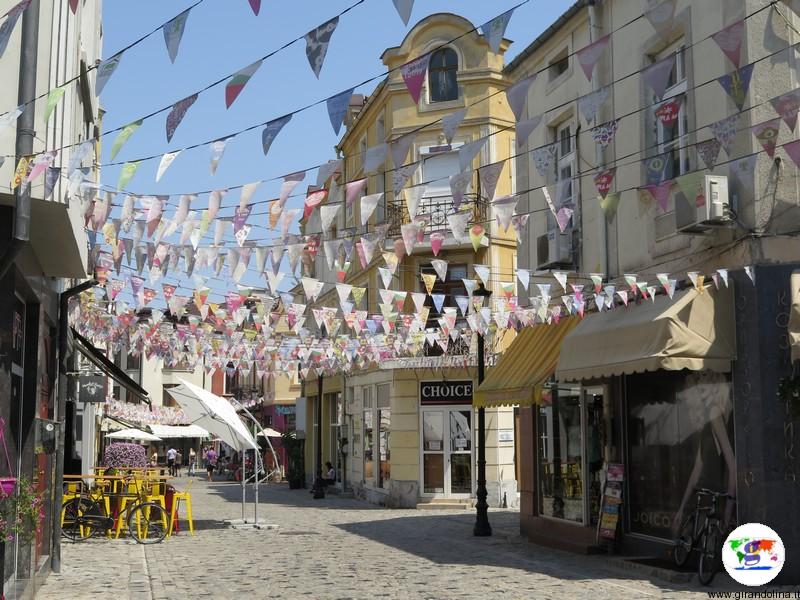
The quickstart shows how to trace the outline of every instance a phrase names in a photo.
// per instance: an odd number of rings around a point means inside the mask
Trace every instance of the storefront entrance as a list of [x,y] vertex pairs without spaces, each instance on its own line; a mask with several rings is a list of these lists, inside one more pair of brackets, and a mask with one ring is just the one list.
[[458,498],[470,498],[473,488],[473,452],[472,409],[463,406],[437,407],[421,407],[421,437],[422,459],[421,463],[422,479],[422,496],[427,497]]
[[561,519],[585,525],[596,525],[599,514],[602,472],[609,450],[611,423],[610,407],[603,387],[561,386],[557,390],[547,391],[542,394],[542,403],[538,410],[539,458],[540,462],[539,515]]

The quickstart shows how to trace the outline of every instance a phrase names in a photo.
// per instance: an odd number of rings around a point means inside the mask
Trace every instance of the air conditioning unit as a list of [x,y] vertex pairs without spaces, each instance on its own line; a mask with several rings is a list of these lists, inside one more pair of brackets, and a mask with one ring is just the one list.
[[568,264],[572,264],[572,231],[569,227],[564,234],[557,227],[549,230],[546,234],[542,235],[537,238],[537,269],[546,269],[554,266]]
[[732,221],[730,214],[730,205],[728,189],[728,180],[726,176],[706,175],[703,182],[703,189],[698,188],[696,195],[682,202],[677,196],[675,208],[676,230],[683,233],[703,233],[711,228],[729,225]]

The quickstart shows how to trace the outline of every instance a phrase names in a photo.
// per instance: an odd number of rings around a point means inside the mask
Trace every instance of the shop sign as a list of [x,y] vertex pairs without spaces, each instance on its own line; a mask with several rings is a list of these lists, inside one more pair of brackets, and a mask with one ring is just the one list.
[[514,429],[499,429],[498,432],[498,442],[514,442]]
[[106,384],[107,378],[104,376],[84,375],[79,377],[79,401],[87,403],[101,403],[105,402],[106,392]]
[[420,387],[420,401],[422,405],[437,405],[472,404],[473,382],[468,380],[466,381],[449,381],[421,382]]
[[275,413],[282,415],[294,415],[296,411],[294,405],[275,405]]

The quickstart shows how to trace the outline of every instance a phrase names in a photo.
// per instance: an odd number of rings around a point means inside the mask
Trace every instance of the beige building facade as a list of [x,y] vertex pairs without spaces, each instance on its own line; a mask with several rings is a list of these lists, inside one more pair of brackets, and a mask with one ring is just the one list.
[[[786,512],[798,499],[778,469],[794,469],[782,452],[798,438],[793,431],[778,435],[788,422],[777,383],[793,381],[791,360],[790,275],[797,269],[798,213],[797,169],[785,144],[797,140],[790,102],[786,121],[774,106],[797,89],[797,16],[790,4],[761,1],[671,0],[656,2],[613,0],[600,3],[579,1],[514,60],[504,72],[516,82],[537,73],[528,93],[525,119],[542,117],[517,158],[517,191],[524,194],[517,211],[531,213],[529,234],[519,246],[518,266],[532,273],[530,289],[517,288],[523,305],[542,302],[537,283],[553,286],[551,308],[576,315],[568,324],[537,334],[547,348],[531,355],[533,364],[542,352],[560,352],[560,358],[532,384],[539,390],[534,405],[521,411],[521,531],[536,542],[584,552],[603,545],[627,554],[669,557],[694,502],[694,487],[706,487],[736,497],[725,509],[741,522],[759,521],[790,534],[797,524]],[[573,287],[562,292],[552,273],[567,273],[567,283],[583,287],[586,314],[579,316]],[[574,211],[562,231],[555,217],[564,207]],[[599,49],[594,70],[586,62],[594,42]],[[597,116],[587,120],[595,93]],[[764,147],[778,135],[774,155]],[[609,502],[607,490],[619,490],[618,500]]]
[[[473,265],[488,265],[494,282],[510,278],[515,266],[516,239],[512,228],[503,232],[493,220],[489,199],[483,195],[477,168],[510,158],[514,151],[514,118],[501,93],[508,84],[502,73],[508,41],[504,39],[496,55],[483,37],[472,31],[474,25],[454,14],[433,14],[414,25],[400,45],[383,51],[382,61],[391,72],[369,97],[353,96],[345,123],[347,129],[337,148],[342,170],[328,202],[341,201],[341,183],[368,177],[362,196],[385,193],[367,224],[361,224],[361,198],[338,212],[336,224],[321,242],[352,233],[369,233],[382,224],[388,226],[387,242],[370,263],[362,266],[354,251],[350,268],[339,282],[367,289],[360,308],[380,315],[381,289],[426,292],[421,273],[433,273],[431,233],[449,233],[447,216],[455,212],[448,177],[459,172],[458,148],[487,135],[489,139],[469,165],[474,171],[461,208],[471,211],[469,223],[485,223],[487,237],[476,252],[470,242],[458,242],[448,235],[437,257],[449,263],[446,281],[437,280],[432,293],[445,293],[444,308],[456,306],[455,295],[468,295],[460,279],[476,279]],[[368,369],[323,376],[322,428],[322,460],[335,464],[339,485],[372,502],[393,507],[411,507],[435,501],[469,505],[475,497],[475,412],[472,407],[472,390],[476,382],[476,338],[466,335],[443,351],[435,344],[427,345],[418,357],[399,358]],[[514,407],[489,410],[487,437],[487,475],[490,506],[516,505]],[[378,267],[387,267],[381,251],[394,253],[393,240],[400,241],[401,226],[412,221],[403,193],[394,194],[393,175],[401,166],[420,164],[405,187],[424,186],[417,215],[427,218],[422,238],[411,255],[403,255],[388,286],[384,286]],[[315,461],[318,383],[314,377],[305,383],[307,477],[311,478]],[[419,102],[415,104],[406,88],[398,66],[433,50]],[[375,170],[364,173],[367,150],[410,134],[415,135],[406,156],[396,165],[390,152]],[[329,269],[322,251],[314,264],[314,277],[327,283],[313,307],[338,307],[337,268]],[[450,143],[446,140],[440,119],[465,108],[467,112]],[[513,193],[513,164],[507,160],[500,175],[494,198]],[[322,226],[316,211],[305,225],[305,233],[319,232]],[[430,327],[436,327],[438,313],[428,297]],[[401,313],[414,313],[409,296]],[[501,348],[503,340],[492,339],[492,350]]]

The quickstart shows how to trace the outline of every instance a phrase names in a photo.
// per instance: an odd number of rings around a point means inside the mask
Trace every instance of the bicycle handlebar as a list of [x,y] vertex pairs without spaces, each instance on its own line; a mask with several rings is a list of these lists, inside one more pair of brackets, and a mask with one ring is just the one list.
[[705,488],[695,488],[694,490],[695,494],[700,495],[704,495],[716,497],[722,497],[733,500],[736,498],[734,496],[725,492],[718,492]]

